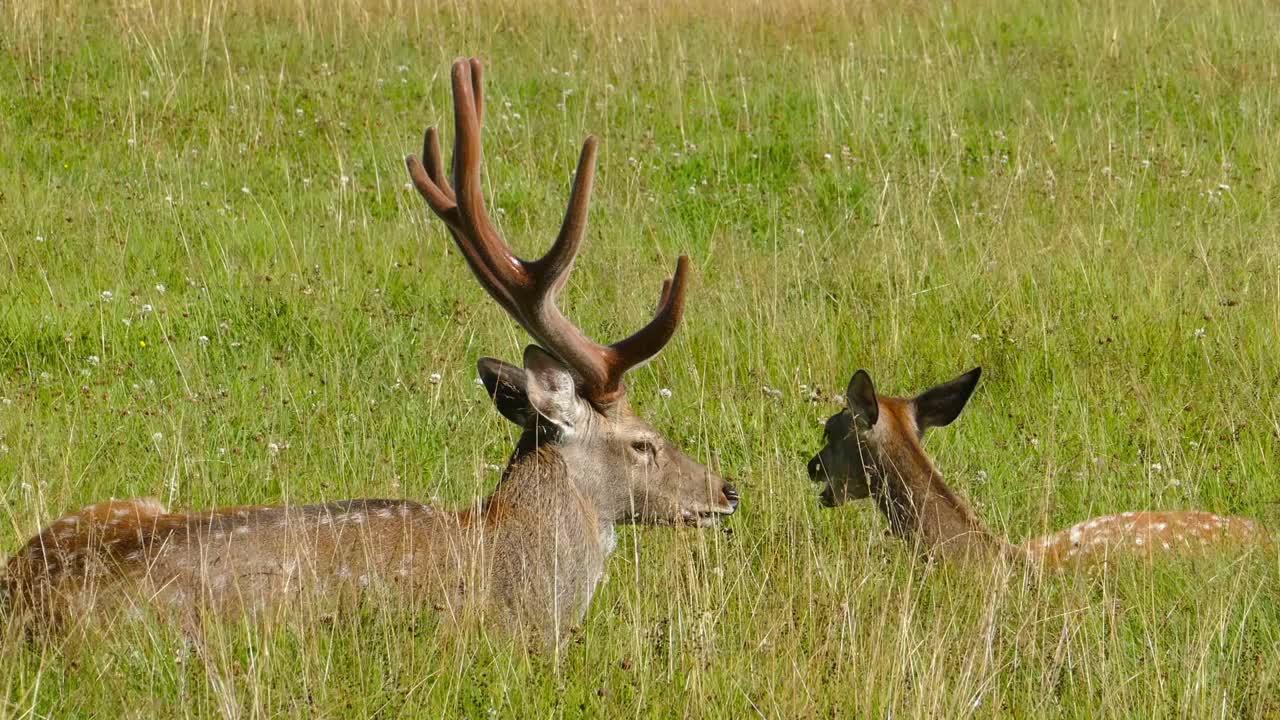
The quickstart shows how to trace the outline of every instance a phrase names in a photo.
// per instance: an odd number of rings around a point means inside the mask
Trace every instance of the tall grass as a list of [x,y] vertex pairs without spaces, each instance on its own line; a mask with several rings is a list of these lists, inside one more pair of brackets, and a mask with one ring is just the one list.
[[928,438],[943,471],[994,528],[1018,540],[1109,510],[1192,507],[1254,516],[1279,526],[1280,216],[1280,11],[1259,2],[861,4],[835,9],[818,2],[270,2],[235,0],[71,3],[39,0],[0,6],[0,543],[7,552],[64,510],[110,496],[156,495],[176,508],[397,495],[457,506],[490,490],[515,436],[472,381],[478,355],[517,358],[526,338],[479,289],[407,181],[402,162],[431,123],[451,134],[447,71],[454,56],[478,54],[489,68],[486,180],[504,234],[530,256],[547,246],[560,219],[579,142],[592,132],[602,140],[590,235],[566,298],[567,312],[596,337],[614,339],[643,321],[678,253],[691,254],[698,275],[679,338],[630,382],[634,405],[676,441],[740,479],[744,506],[722,531],[627,529],[583,629],[556,661],[478,632],[438,633],[429,614],[385,607],[268,625],[211,620],[199,644],[162,622],[124,626],[91,641],[27,645],[10,627],[0,653],[0,717],[539,716],[1268,717],[1280,715],[1280,568],[1274,553],[1040,581],[927,565],[890,537],[870,505],[822,512],[803,471],[835,394],[858,366],[871,369],[883,391],[909,393],[980,363],[988,372],[961,422]]

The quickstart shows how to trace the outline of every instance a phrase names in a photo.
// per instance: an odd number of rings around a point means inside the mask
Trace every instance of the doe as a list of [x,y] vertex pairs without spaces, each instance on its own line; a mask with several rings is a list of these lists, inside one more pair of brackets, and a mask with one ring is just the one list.
[[1123,555],[1149,557],[1199,551],[1209,546],[1244,546],[1267,541],[1267,532],[1253,520],[1198,511],[1126,512],[1098,517],[1016,546],[988,530],[947,484],[924,450],[922,440],[927,429],[948,425],[958,417],[979,382],[981,368],[977,368],[911,398],[879,396],[866,370],[857,370],[846,388],[846,408],[825,421],[825,447],[807,463],[810,479],[826,484],[819,497],[822,505],[833,508],[853,499],[872,498],[897,537],[915,542],[930,555],[981,561],[1000,557],[1023,558],[1039,569],[1051,570],[1090,565]]

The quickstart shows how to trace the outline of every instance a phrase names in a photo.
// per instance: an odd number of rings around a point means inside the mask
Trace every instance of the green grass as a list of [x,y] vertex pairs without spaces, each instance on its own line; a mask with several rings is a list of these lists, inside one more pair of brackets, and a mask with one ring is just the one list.
[[1100,513],[1143,508],[1197,508],[1254,516],[1280,528],[1280,372],[1275,343],[1280,321],[1280,11],[1263,3],[1175,0],[1153,3],[872,3],[834,12],[818,3],[568,3],[224,2],[37,2],[0,5],[0,546],[7,553],[62,511],[111,496],[154,495],[178,508],[399,495],[457,506],[489,491],[516,435],[473,384],[477,356],[517,357],[526,337],[483,294],[407,179],[402,163],[429,123],[449,126],[448,65],[456,55],[480,55],[489,68],[486,178],[498,221],[515,246],[532,255],[552,241],[582,137],[602,139],[590,235],[565,301],[569,313],[597,338],[613,339],[642,323],[680,252],[692,256],[697,274],[680,336],[629,383],[638,409],[698,458],[716,453],[745,496],[730,532],[627,528],[581,633],[556,662],[478,633],[435,633],[427,616],[377,607],[324,622],[211,626],[208,654],[193,654],[174,627],[139,623],[88,644],[0,646],[0,717],[324,716],[899,717],[1274,717],[1280,714],[1280,570],[1275,553],[1027,584],[924,565],[892,537],[869,504],[823,512],[803,471],[832,403],[808,403],[802,385],[837,393],[857,367],[869,368],[882,391],[909,393],[981,363],[984,382],[959,423],[928,438],[946,476],[994,528],[1020,540]]

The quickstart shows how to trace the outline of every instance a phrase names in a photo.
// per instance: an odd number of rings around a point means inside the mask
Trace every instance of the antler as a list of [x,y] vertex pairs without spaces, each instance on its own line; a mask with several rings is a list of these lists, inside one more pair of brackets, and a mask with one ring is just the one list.
[[482,287],[544,348],[572,368],[583,381],[583,396],[598,404],[610,404],[624,395],[623,374],[655,356],[673,336],[683,315],[689,262],[687,256],[680,256],[674,276],[664,282],[656,315],[647,325],[629,337],[604,347],[589,338],[560,312],[555,302],[565,284],[585,233],[590,195],[593,184],[597,143],[590,135],[583,144],[563,224],[553,245],[539,260],[527,261],[517,257],[497,231],[486,210],[479,176],[482,157],[481,133],[484,105],[481,63],[475,59],[455,61],[452,71],[455,135],[450,181],[444,172],[436,128],[426,130],[423,152],[426,166],[412,155],[405,159],[412,181],[435,214],[445,222],[454,240]]

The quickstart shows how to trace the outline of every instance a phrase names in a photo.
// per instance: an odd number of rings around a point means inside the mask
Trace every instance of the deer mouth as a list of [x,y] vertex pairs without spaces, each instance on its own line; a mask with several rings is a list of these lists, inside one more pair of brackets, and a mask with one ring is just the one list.
[[740,501],[740,496],[737,490],[733,485],[726,483],[722,491],[725,502],[720,506],[695,509],[686,509],[682,511],[682,519],[684,523],[698,527],[713,527],[723,518],[735,513]]
[[707,528],[716,526],[722,518],[732,515],[736,508],[731,508],[727,509],[718,509],[699,511],[684,510],[682,514],[682,519],[684,524],[701,528]]

